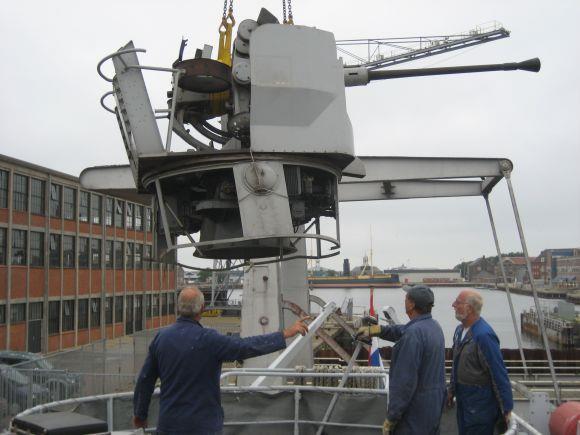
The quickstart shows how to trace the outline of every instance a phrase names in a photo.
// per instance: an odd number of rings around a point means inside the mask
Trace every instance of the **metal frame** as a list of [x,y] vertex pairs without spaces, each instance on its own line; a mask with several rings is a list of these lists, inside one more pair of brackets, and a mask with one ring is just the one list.
[[[288,367],[290,363],[323,324],[327,317],[331,315],[335,311],[337,307],[334,302],[328,302],[323,308],[321,312],[308,326],[308,332],[303,336],[299,336],[293,340],[291,344],[271,363],[268,369],[272,369]],[[253,387],[257,387],[263,385],[266,379],[266,375],[261,375],[250,385]],[[351,359],[353,363],[356,357]]]
[[[534,282],[531,264],[511,180],[512,162],[506,159],[448,158],[372,157],[359,157],[368,173],[362,180],[345,176],[345,182],[340,184],[342,190],[339,195],[343,201],[400,199],[430,197],[480,196],[484,198],[500,263],[512,320],[525,373],[528,373],[520,336],[505,273],[501,259],[501,252],[488,197],[495,185],[505,178],[507,185],[520,240],[525,259],[535,305],[538,312],[538,321],[554,387],[557,405],[561,403],[561,397],[538,296]],[[482,181],[466,181],[470,178],[478,178]]]
[[[120,50],[107,56],[100,60],[97,66],[97,73],[105,80],[112,83],[115,80],[106,76],[101,69],[103,64],[108,60],[119,57],[125,66],[126,69],[134,69],[167,72],[172,72],[172,89],[173,95],[175,95],[175,91],[180,75],[185,73],[185,70],[181,69],[159,67],[139,65],[126,65],[121,56],[124,54],[137,53],[141,52],[146,53],[146,49],[136,48],[131,49]],[[116,114],[118,110],[119,104],[118,106],[117,93],[114,91],[109,91],[102,96],[100,100],[101,106],[107,111]],[[170,153],[172,137],[174,118],[176,104],[176,100],[175,96],[172,100],[171,108],[167,112],[167,118],[169,119],[166,137],[165,151]],[[104,99],[110,95],[115,95],[117,102],[117,106],[114,110],[107,107],[104,103]]]
[[[336,41],[337,50],[362,62],[357,65],[349,65],[345,68],[362,66],[372,69],[384,68],[406,62],[417,60],[436,55],[485,43],[504,38],[509,37],[510,32],[502,26],[496,25],[493,30],[481,32],[480,29],[471,30],[469,34],[416,37],[390,38],[363,39],[341,40]],[[372,44],[378,47],[382,45],[389,46],[400,49],[407,50],[407,52],[375,61],[371,61],[371,53],[370,48]],[[366,60],[356,55],[341,47],[354,45],[367,45],[367,58]],[[416,43],[420,44],[419,49],[406,48],[403,44]],[[428,43],[431,45],[424,48],[420,47],[422,43]]]

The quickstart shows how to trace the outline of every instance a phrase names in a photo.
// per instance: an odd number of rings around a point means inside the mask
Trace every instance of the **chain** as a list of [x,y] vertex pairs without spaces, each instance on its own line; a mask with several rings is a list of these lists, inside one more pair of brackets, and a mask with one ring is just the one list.
[[[223,20],[225,21],[227,14],[227,0],[224,0],[223,13]],[[230,2],[230,6],[231,8],[231,4]]]
[[288,0],[288,23],[292,25],[294,24],[293,20],[292,7],[292,0]]
[[283,23],[286,24],[287,24],[286,7],[286,0],[282,0],[283,12]]

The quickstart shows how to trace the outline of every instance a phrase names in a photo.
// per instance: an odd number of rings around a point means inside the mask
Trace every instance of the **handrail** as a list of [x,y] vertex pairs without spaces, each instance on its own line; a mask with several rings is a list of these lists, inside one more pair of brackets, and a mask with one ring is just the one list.
[[509,430],[504,435],[515,435],[519,433],[517,429],[521,426],[527,431],[529,435],[542,435],[542,433],[536,429],[518,415],[512,411],[511,416],[511,424]]
[[104,99],[109,96],[112,95],[114,95],[114,91],[111,91],[107,92],[101,97],[100,102],[101,106],[107,111],[111,113],[116,114],[116,111],[111,109],[104,104]]
[[100,76],[105,80],[109,82],[113,82],[113,79],[106,76],[102,73],[101,68],[104,62],[117,56],[124,54],[139,52],[141,52],[145,53],[147,51],[144,49],[139,48],[135,48],[133,49],[119,50],[107,56],[102,59],[99,62],[97,66],[97,71]]

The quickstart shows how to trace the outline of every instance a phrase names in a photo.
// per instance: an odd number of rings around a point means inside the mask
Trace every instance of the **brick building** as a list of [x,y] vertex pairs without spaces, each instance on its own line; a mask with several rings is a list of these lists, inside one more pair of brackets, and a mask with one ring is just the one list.
[[466,279],[470,282],[494,284],[497,280],[494,272],[495,262],[483,256],[478,258],[467,265],[466,274]]
[[80,187],[78,178],[5,156],[0,154],[0,349],[26,350],[46,353],[81,345],[104,338],[113,338],[144,329],[162,326],[174,321],[176,289],[174,265],[150,261],[155,252],[155,215],[150,204],[144,204],[85,190]]
[[[512,283],[515,282],[522,283],[524,282],[529,283],[529,279],[525,257],[502,257],[504,268],[508,282]],[[502,279],[501,268],[498,263],[495,267],[495,274],[500,281]],[[536,258],[530,258],[532,265]]]
[[[550,284],[556,277],[558,273],[558,263],[559,259],[564,259],[570,257],[575,257],[580,256],[580,248],[561,248],[557,249],[546,249],[542,251],[538,257],[543,264],[540,270],[540,274],[539,279],[543,279],[546,284]],[[535,274],[534,272],[534,277],[536,278]]]
[[576,283],[576,284],[580,283],[580,256],[574,256],[570,257],[561,257],[557,259],[557,274],[555,280],[562,282]]

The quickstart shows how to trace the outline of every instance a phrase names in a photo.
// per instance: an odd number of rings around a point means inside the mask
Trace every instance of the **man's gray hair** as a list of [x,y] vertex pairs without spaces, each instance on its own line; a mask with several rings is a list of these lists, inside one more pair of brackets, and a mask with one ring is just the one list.
[[186,317],[193,317],[200,314],[205,302],[203,293],[197,289],[193,297],[183,297],[187,292],[183,291],[187,289],[183,289],[180,293],[178,299],[178,315]]
[[478,315],[481,314],[481,310],[483,305],[483,299],[479,293],[475,292],[468,294],[466,298],[466,303],[472,307],[473,309]]

